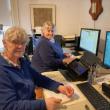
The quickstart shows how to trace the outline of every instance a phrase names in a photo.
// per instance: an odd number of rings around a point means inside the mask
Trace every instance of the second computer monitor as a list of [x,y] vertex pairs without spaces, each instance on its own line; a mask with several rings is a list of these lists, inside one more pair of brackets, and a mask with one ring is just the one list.
[[107,31],[106,34],[105,46],[104,51],[103,63],[105,67],[110,68],[110,31]]
[[88,51],[96,55],[98,54],[98,50],[99,42],[100,34],[101,30],[97,29],[91,29],[85,28],[81,28],[80,37],[79,49],[80,48],[84,50],[84,51]]
[[3,32],[4,31],[0,30],[0,52],[3,52],[4,48],[2,40],[3,40]]

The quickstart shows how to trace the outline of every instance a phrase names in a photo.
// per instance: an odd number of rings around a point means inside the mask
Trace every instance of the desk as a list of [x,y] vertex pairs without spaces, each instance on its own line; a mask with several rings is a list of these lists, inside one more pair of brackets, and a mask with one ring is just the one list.
[[75,39],[76,38],[63,38],[64,45],[65,47],[69,47],[76,46]]
[[[72,84],[75,92],[78,97],[74,99],[74,100],[67,103],[65,103],[61,102],[63,103],[62,106],[57,110],[74,110],[72,109],[77,110],[85,110],[85,105],[88,106],[89,106],[90,110],[95,110],[93,108],[84,96],[80,91],[75,85],[73,82]],[[63,77],[59,71],[56,71],[52,72],[46,72],[42,74],[54,80],[59,81],[65,84],[67,83],[67,82],[64,77]],[[52,96],[56,97],[55,93],[52,92],[44,89],[44,97],[47,98],[51,96]],[[65,100],[65,98],[63,95],[63,100]],[[62,98],[60,97],[58,96],[58,98]]]
[[63,39],[66,41],[70,41],[75,40],[76,35],[63,35]]
[[71,42],[75,40],[75,38],[64,38],[62,39],[66,42]]
[[[65,110],[63,109],[67,110],[74,110],[72,109],[77,110],[95,110],[95,108],[91,105],[87,99],[81,92],[77,87],[76,84],[81,83],[82,83],[82,81],[79,81],[75,82],[71,82],[71,84],[72,84],[76,94],[80,97],[79,98],[70,102],[63,104],[63,108],[62,107],[57,110]],[[65,84],[67,83],[67,82],[64,77],[63,77],[59,71],[55,71],[51,72],[46,72],[42,74],[57,81],[59,81]],[[100,93],[106,98],[107,98],[107,99],[110,103],[110,99],[109,99],[103,94],[101,89],[101,85],[96,84],[96,85],[93,86],[95,89],[99,91],[99,93]],[[50,91],[50,94],[48,90],[44,90],[44,97],[46,98],[50,97],[51,93]]]

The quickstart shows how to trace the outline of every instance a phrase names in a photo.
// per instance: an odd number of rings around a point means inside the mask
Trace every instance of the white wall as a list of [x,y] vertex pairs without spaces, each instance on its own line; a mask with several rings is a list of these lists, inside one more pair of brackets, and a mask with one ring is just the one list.
[[24,27],[27,31],[29,34],[31,29],[30,11],[29,5],[32,4],[52,4],[56,5],[56,23],[57,33],[64,35],[70,35],[75,34],[79,35],[80,33],[80,28],[84,27],[87,28],[96,28],[101,29],[101,36],[100,36],[102,40],[100,42],[100,50],[103,51],[104,47],[104,43],[105,39],[106,31],[110,30],[110,16],[109,12],[110,8],[110,0],[102,0],[103,12],[96,21],[93,21],[89,13],[89,10],[91,5],[91,1],[89,0],[18,0],[19,2],[19,11],[20,25]]
[[[56,22],[57,32],[60,34],[66,35],[69,34],[78,34],[79,36],[80,28],[83,27],[94,28],[94,22],[91,17],[89,13],[90,5],[90,0],[17,0],[18,2],[18,9],[19,19],[20,25],[24,27],[27,31],[28,32],[29,32],[31,28],[30,11],[29,5],[32,4],[52,4],[56,5]],[[109,9],[110,0],[102,0],[103,12],[95,22],[95,28],[97,28],[101,29],[101,38],[104,39],[105,37],[105,31],[110,30],[110,16],[109,12],[110,8]],[[11,12],[10,8],[9,3],[10,0],[0,0],[0,23],[7,24],[11,24]]]
[[81,0],[19,0],[19,11],[20,25],[21,25],[25,28],[26,28],[29,33],[31,26],[30,16],[30,12],[29,5],[32,4],[52,4],[56,5],[56,24],[57,32],[60,34],[66,35],[69,34],[74,34],[78,33],[79,15],[79,6],[78,8],[79,2]]
[[[31,27],[30,12],[29,4],[52,4],[56,5],[56,25],[58,33],[61,34],[65,35],[70,34],[77,34],[79,35],[80,28],[83,27],[87,27],[94,28],[94,22],[91,17],[89,13],[90,6],[90,0],[19,0],[19,13],[20,25],[21,25],[29,32]],[[104,40],[106,30],[110,30],[110,20],[109,22],[110,17],[109,10],[110,10],[109,6],[110,2],[110,0],[103,0],[102,4],[104,9],[102,14],[99,16],[98,20],[95,21],[95,28],[98,28],[102,30],[101,36]]]
[[[29,5],[32,4],[52,4],[56,5],[56,23],[57,33],[64,35],[68,35],[75,34],[79,35],[81,26],[82,27],[93,28],[95,23],[95,28],[101,29],[101,39],[105,40],[105,32],[109,30],[110,30],[110,16],[109,12],[110,8],[110,0],[102,0],[103,12],[95,22],[92,19],[89,13],[90,5],[91,7],[90,0],[17,0],[18,2],[18,12],[19,24],[26,29],[28,33],[30,33],[31,27],[30,10]],[[6,1],[8,2],[10,0],[0,0],[0,23],[3,22],[6,24],[10,24],[9,10],[7,11],[8,6],[4,5],[4,3],[7,4]],[[8,13],[8,14],[5,13],[9,12]]]
[[12,24],[11,15],[10,1],[8,0],[0,0],[0,24],[7,25],[11,25]]
[[109,15],[110,5],[109,7],[110,3],[110,0],[103,0],[102,4],[103,8],[103,11],[97,20],[94,22],[92,19],[88,11],[89,11],[90,7],[90,0],[83,0],[81,3],[82,6],[80,8],[80,21],[79,19],[80,27],[79,28],[83,27],[87,27],[94,28],[94,23],[95,23],[95,28],[101,29],[101,38],[104,39],[105,37],[105,32],[108,30],[110,30],[110,13]]
[[103,11],[97,20],[94,22],[91,17],[89,13],[90,5],[90,0],[83,0],[83,1],[81,0],[80,12],[79,10],[80,14],[79,27],[79,29],[82,27],[94,28],[94,24],[95,24],[95,28],[100,29],[101,29],[101,34],[100,38],[101,36],[100,45],[100,50],[103,51],[104,47],[106,32],[106,31],[110,31],[110,15],[109,13],[110,9],[110,5],[109,7],[110,3],[110,0],[102,0],[103,2],[102,1]]

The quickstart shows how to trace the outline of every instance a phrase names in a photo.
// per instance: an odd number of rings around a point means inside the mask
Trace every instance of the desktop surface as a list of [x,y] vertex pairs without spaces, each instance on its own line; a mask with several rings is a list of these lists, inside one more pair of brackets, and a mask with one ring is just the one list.
[[72,109],[81,110],[85,110],[86,106],[89,106],[90,110],[95,110],[88,102],[84,96],[77,87],[77,86],[71,83],[64,82],[67,83],[69,85],[71,85],[74,89],[74,93],[72,97],[70,98],[64,95],[59,93],[60,94],[52,92],[45,89],[44,92],[44,97],[46,98],[53,97],[62,99],[61,105],[58,107],[58,110],[65,110],[63,109],[70,110],[74,110]]
[[63,109],[68,110],[74,110],[72,109],[79,110],[86,110],[84,109],[89,108],[89,110],[95,110],[94,108],[88,101],[78,88],[73,82],[69,83],[62,75],[59,71],[50,71],[52,72],[47,72],[41,73],[44,75],[48,77],[54,79],[52,80],[60,81],[62,83],[72,86],[74,89],[74,93],[73,97],[69,98],[66,96],[62,94],[57,94],[51,91],[44,89],[44,97],[47,98],[51,97],[52,95],[52,97],[61,98],[62,100],[61,106],[58,106],[60,107],[56,110],[65,110]]
[[[65,108],[66,110],[73,110],[73,108],[77,110],[96,110],[94,106],[93,107],[92,103],[90,103],[86,96],[81,91],[77,86],[77,84],[80,84],[86,82],[84,81],[72,81],[68,83],[68,82],[63,76],[60,72],[61,71],[52,71],[50,72],[44,72],[43,75],[47,75],[46,76],[51,78],[57,81],[59,81],[65,84],[69,84],[71,85],[72,83],[72,87],[73,87],[75,91],[75,95],[79,97],[76,98],[71,100],[70,98],[70,100],[67,98],[68,101],[64,103],[65,102],[61,102],[64,104],[62,104],[63,106],[62,106],[57,110],[63,110]],[[102,91],[100,82],[105,81],[107,81],[106,78],[109,78],[108,81],[110,81],[110,77],[108,76],[110,76],[109,72],[110,74],[110,69],[109,71],[104,69],[104,72],[103,69],[101,69],[102,75],[100,75],[100,76],[97,80],[98,83],[94,85],[93,84],[94,89],[95,89],[104,97],[106,98],[103,100],[107,100],[107,104],[109,101],[110,104],[110,99],[105,96]],[[45,92],[44,94],[46,98],[47,96],[48,98],[49,94],[48,92],[50,91],[44,90]],[[107,73],[104,77],[103,74],[105,73],[107,72]],[[103,110],[109,110],[110,108],[108,109],[100,109]],[[106,105],[108,105],[109,108],[109,104]],[[100,80],[103,79],[105,80]],[[52,94],[54,94],[53,92]],[[61,107],[65,107],[63,108]]]

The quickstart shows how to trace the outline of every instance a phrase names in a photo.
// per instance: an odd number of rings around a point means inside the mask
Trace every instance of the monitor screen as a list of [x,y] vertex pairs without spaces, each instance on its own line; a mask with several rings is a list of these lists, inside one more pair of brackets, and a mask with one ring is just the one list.
[[3,28],[3,32],[5,33],[7,29],[11,27],[12,26],[4,25]]
[[95,29],[81,28],[80,37],[80,41],[79,48],[84,49],[82,50],[88,51],[96,55],[98,54],[99,39],[100,35],[100,30],[96,29]]
[[3,52],[4,48],[2,40],[3,40],[3,36],[6,31],[10,26],[5,26],[3,25],[1,29],[0,27],[0,52]]
[[106,67],[110,68],[110,31],[107,31],[106,34],[105,46],[104,51],[103,63]]
[[2,40],[3,40],[3,32],[4,31],[0,30],[0,52],[2,52],[4,48]]

